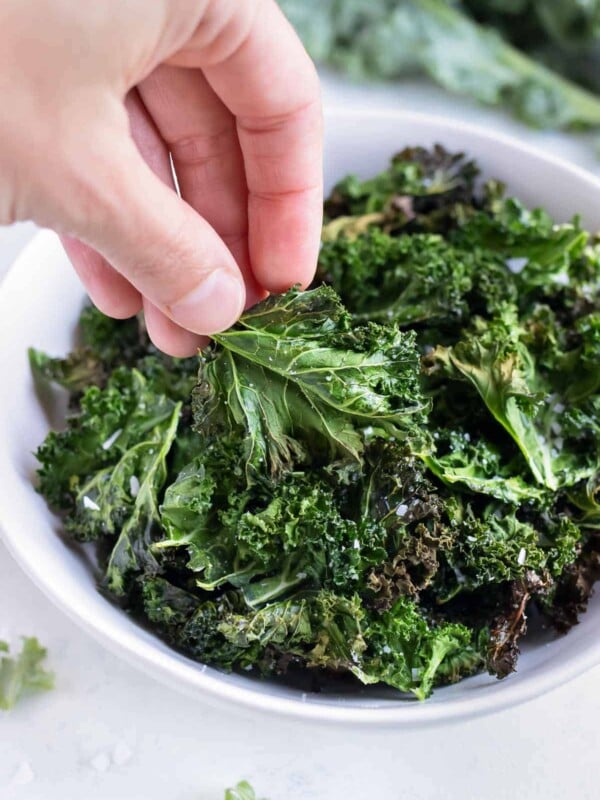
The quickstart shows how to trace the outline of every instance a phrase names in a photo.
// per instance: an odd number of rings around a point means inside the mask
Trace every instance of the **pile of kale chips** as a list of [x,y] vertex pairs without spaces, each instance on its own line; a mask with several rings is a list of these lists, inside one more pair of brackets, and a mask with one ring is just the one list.
[[102,589],[190,657],[227,669],[255,669],[264,674],[351,674],[364,683],[383,683],[425,699],[434,687],[486,669],[501,678],[515,669],[521,639],[533,612],[562,632],[576,623],[600,574],[600,244],[577,224],[555,225],[543,210],[530,211],[493,181],[477,189],[475,164],[439,148],[409,148],[394,158],[388,171],[363,182],[351,176],[337,185],[327,203],[318,279],[313,289],[270,298],[248,312],[234,328],[218,335],[198,359],[172,360],[153,349],[139,320],[116,322],[87,307],[81,317],[81,346],[64,360],[31,352],[35,373],[68,388],[71,398],[66,430],[51,433],[38,451],[40,490],[53,508],[62,511],[67,533],[79,542],[98,542]]

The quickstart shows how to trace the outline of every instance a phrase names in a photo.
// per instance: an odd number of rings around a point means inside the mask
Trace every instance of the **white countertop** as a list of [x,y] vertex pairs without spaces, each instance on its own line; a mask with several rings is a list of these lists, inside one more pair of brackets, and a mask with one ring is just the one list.
[[[526,705],[489,717],[441,728],[381,733],[309,727],[276,719],[218,712],[160,685],[101,648],[45,599],[0,544],[0,639],[36,634],[50,651],[49,662],[57,677],[56,690],[30,697],[9,714],[0,714],[0,798],[9,800],[222,800],[224,788],[245,777],[253,782],[260,796],[275,800],[511,800],[518,796],[530,800],[598,799],[600,791],[597,773],[599,736],[596,714],[600,715],[600,668]],[[600,172],[600,165],[588,140],[562,135],[532,131],[494,111],[483,109],[416,82],[400,87],[349,86],[341,79],[325,76],[324,93],[326,105],[392,106],[439,113],[492,126]],[[28,225],[0,230],[0,278],[34,229]]]

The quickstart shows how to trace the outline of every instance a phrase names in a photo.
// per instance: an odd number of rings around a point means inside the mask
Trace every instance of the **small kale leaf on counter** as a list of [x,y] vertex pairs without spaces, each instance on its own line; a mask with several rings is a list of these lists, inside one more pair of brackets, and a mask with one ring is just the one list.
[[224,800],[259,800],[252,786],[246,781],[240,781],[236,786],[226,790]]
[[600,247],[577,218],[558,225],[545,211],[527,208],[497,181],[480,182],[475,162],[439,147],[404,149],[378,176],[340,180],[328,198],[317,277],[311,289],[272,296],[246,312],[235,326],[219,334],[195,359],[175,360],[156,352],[139,320],[116,322],[85,309],[79,346],[66,359],[31,353],[33,373],[66,389],[70,399],[64,430],[51,432],[38,450],[40,491],[62,517],[67,536],[96,550],[100,589],[179,651],[204,664],[317,687],[383,684],[405,696],[424,700],[435,688],[483,671],[503,679],[517,668],[520,644],[538,620],[562,633],[578,623],[600,574]]
[[46,659],[47,651],[39,643],[35,637],[23,637],[21,651],[11,657],[8,644],[0,640],[0,710],[7,711],[11,710],[23,695],[31,691],[54,689],[54,675],[43,667],[43,663]]

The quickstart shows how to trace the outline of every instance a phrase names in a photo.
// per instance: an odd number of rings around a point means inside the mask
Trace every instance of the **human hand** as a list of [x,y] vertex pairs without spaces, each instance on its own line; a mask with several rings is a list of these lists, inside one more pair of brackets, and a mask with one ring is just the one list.
[[[313,65],[274,0],[104,0],[98,4],[66,0],[3,0],[0,6],[0,89],[4,110],[0,136],[0,224],[28,218],[56,230],[94,303],[108,315],[124,319],[143,308],[149,334],[158,347],[177,357],[193,354],[206,336],[230,326],[244,309],[271,291],[281,291],[312,278],[318,253],[322,203],[321,118],[318,80]],[[174,190],[169,154],[175,167],[181,199]]]

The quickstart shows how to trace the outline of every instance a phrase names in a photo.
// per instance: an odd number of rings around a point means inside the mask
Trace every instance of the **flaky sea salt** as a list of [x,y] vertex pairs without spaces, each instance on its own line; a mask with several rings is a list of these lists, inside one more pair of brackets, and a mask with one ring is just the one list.
[[110,449],[115,442],[122,433],[122,429],[118,429],[106,439],[102,445],[102,449],[106,450]]
[[520,273],[527,264],[529,259],[525,257],[514,257],[506,259],[505,263],[508,269],[512,272],[516,274]]
[[95,511],[99,511],[100,509],[99,505],[86,495],[83,498],[83,505],[86,509]]
[[120,740],[115,745],[112,752],[112,762],[117,766],[122,766],[132,759],[133,753],[132,749],[129,746],[124,740]]
[[25,760],[19,763],[11,779],[11,786],[22,786],[27,785],[33,782],[35,778],[34,772],[29,762]]
[[140,482],[136,475],[131,475],[129,482],[130,494],[132,498],[136,498],[139,492],[140,486]]
[[92,768],[98,772],[105,773],[109,770],[110,766],[110,758],[106,753],[102,752],[92,758],[89,763]]

